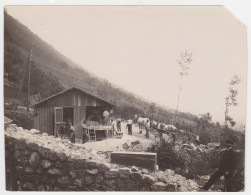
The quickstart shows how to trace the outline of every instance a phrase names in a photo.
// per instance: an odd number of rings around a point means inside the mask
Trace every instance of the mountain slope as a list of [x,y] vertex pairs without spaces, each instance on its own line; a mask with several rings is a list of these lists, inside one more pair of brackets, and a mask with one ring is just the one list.
[[[150,112],[150,102],[143,100],[137,96],[124,90],[114,86],[106,80],[101,79],[92,75],[69,59],[58,52],[51,46],[46,43],[33,33],[26,27],[10,16],[5,11],[4,16],[4,51],[5,49],[4,61],[5,81],[12,84],[12,88],[5,86],[5,98],[11,99],[12,98],[16,99],[23,104],[26,96],[27,86],[27,59],[31,49],[33,54],[32,59],[33,63],[31,67],[31,94],[35,94],[40,93],[43,99],[65,88],[73,86],[83,89],[101,97],[117,105],[115,109],[115,114],[125,118],[131,118],[136,114],[149,117],[153,115]],[[157,105],[154,108],[155,112],[153,118],[158,121],[174,124],[178,121],[180,128],[185,127],[190,130],[194,129],[196,123],[193,122],[196,117],[195,115],[183,113],[179,113],[183,117],[176,116],[175,118],[173,113]],[[20,92],[18,97],[18,92]]]

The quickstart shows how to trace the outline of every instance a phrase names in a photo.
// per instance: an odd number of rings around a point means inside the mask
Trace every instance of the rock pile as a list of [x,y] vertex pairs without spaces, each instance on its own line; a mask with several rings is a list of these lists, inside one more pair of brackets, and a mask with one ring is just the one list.
[[135,166],[129,167],[125,167],[109,163],[108,159],[97,154],[97,152],[89,148],[85,148],[82,144],[73,144],[69,141],[47,135],[46,133],[40,134],[38,130],[33,129],[29,131],[12,124],[5,131],[6,168],[7,174],[6,182],[9,190],[33,191],[196,191],[198,186],[191,180],[187,180],[183,177],[176,174],[171,170],[151,172],[145,169],[141,169]]

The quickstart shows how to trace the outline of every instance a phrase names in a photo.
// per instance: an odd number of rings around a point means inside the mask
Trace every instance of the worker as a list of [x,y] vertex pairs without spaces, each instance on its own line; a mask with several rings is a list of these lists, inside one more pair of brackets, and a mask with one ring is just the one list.
[[112,117],[111,122],[111,123],[113,130],[113,135],[117,135],[117,126],[116,122]]
[[70,141],[73,143],[75,143],[75,129],[71,122],[69,124],[70,129],[69,127],[70,135]]
[[65,122],[63,122],[60,128],[59,133],[61,137],[61,139],[64,139],[65,138],[66,128]]
[[108,125],[109,121],[109,118],[110,114],[106,109],[103,113],[104,125]]
[[222,176],[224,176],[225,180],[225,189],[227,192],[231,192],[232,190],[232,186],[231,179],[233,175],[234,170],[236,166],[236,155],[233,148],[233,142],[231,139],[227,139],[225,143],[226,143],[226,148],[220,151],[219,153],[221,157],[218,167],[215,172],[211,175],[209,179],[202,188],[201,186],[200,188],[207,191],[212,185],[216,180]]
[[121,119],[118,115],[117,120],[117,131],[120,132],[121,132]]
[[149,138],[150,125],[150,121],[148,121],[145,126],[146,131],[146,135],[144,136],[147,138]]
[[88,127],[86,123],[86,120],[83,120],[82,128],[83,132],[83,144],[87,142],[88,142],[89,138],[88,133]]
[[126,128],[128,128],[128,135],[132,135],[132,121],[130,118],[127,122]]

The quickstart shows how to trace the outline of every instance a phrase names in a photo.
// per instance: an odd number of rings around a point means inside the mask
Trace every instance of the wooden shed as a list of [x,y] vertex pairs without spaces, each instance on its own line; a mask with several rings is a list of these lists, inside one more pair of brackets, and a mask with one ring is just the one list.
[[75,127],[76,133],[76,138],[82,138],[82,124],[84,120],[88,120],[90,118],[100,123],[102,123],[103,118],[102,114],[105,110],[110,111],[115,105],[108,102],[101,98],[86,92],[86,91],[73,87],[66,90],[62,91],[47,98],[34,105],[34,127],[42,132],[48,133],[50,135],[55,135],[56,131],[60,128],[61,124],[68,121],[72,122],[73,126]]

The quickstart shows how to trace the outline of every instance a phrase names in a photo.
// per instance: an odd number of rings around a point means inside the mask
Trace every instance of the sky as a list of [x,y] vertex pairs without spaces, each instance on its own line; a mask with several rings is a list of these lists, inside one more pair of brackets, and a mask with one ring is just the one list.
[[247,57],[247,49],[246,26],[230,12],[222,6],[7,6],[7,12],[26,26],[33,32],[60,52],[90,72],[142,97],[149,100],[173,109],[177,107],[177,98],[180,79],[178,61],[181,52],[187,51],[193,54],[192,61],[188,75],[183,80],[179,107],[180,111],[198,114],[211,113],[214,121],[224,122],[225,98],[228,93],[228,83],[236,73],[242,80],[238,87],[237,106],[230,109],[230,114],[239,124],[245,122]]

